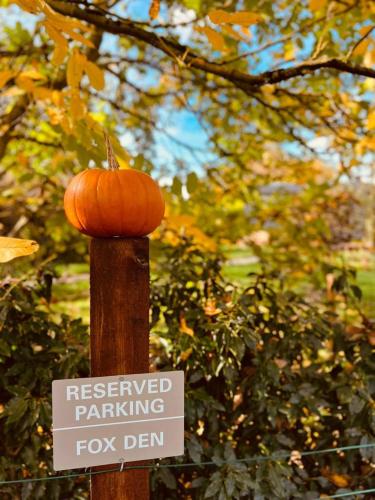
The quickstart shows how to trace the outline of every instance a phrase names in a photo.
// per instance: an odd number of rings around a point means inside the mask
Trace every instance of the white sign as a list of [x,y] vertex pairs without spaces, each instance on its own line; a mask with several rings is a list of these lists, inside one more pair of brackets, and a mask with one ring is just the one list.
[[53,446],[54,470],[61,470],[181,455],[184,451],[184,371],[173,371],[144,374],[61,380],[54,380],[52,386],[53,426]]

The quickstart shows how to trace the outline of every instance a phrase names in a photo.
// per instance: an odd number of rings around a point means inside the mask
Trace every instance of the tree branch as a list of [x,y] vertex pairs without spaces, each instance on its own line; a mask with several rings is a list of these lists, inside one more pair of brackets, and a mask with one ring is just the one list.
[[85,21],[97,27],[106,32],[126,37],[131,37],[143,42],[157,49],[176,61],[182,67],[195,69],[221,77],[246,92],[267,84],[278,83],[322,69],[329,69],[366,77],[375,78],[375,70],[357,65],[353,65],[335,58],[307,61],[294,67],[265,72],[258,75],[250,75],[208,60],[192,52],[190,48],[182,45],[175,41],[164,36],[160,36],[139,26],[129,20],[115,20],[98,11],[91,10],[84,10],[75,4],[67,4],[57,0],[49,0],[49,4],[59,13]]

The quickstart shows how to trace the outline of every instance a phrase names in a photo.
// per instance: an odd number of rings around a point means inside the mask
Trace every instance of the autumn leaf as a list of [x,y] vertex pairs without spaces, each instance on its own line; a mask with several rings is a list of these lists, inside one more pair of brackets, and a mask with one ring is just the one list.
[[249,12],[243,11],[245,12],[236,12],[232,13],[231,12],[229,24],[234,24],[242,26],[247,26],[261,22],[264,18],[259,14],[253,12]]
[[224,51],[226,49],[224,37],[219,33],[213,29],[209,27],[198,27],[200,28],[196,28],[196,30],[204,34],[207,38],[212,46],[214,50],[220,51]]
[[31,92],[35,89],[35,85],[34,81],[30,78],[21,74],[15,80],[18,87],[26,91],[27,92]]
[[216,307],[216,300],[214,299],[208,299],[204,308],[205,315],[210,316],[214,316],[220,313],[221,311],[221,309]]
[[184,316],[181,316],[180,319],[180,331],[181,331],[186,334],[193,337],[194,335],[194,330],[191,328],[187,326],[186,321]]
[[373,110],[369,113],[367,121],[367,126],[369,130],[371,130],[375,129],[375,110]]
[[10,70],[3,70],[5,71],[0,71],[0,88],[2,88],[14,75],[14,71]]
[[78,49],[74,49],[68,61],[67,68],[67,80],[68,84],[72,87],[78,87],[82,77],[84,70],[86,61],[86,57],[79,52]]
[[318,11],[322,10],[325,6],[327,2],[327,0],[310,0],[309,5],[311,11]]
[[69,36],[74,40],[83,44],[90,48],[94,48],[95,47],[92,41],[86,38],[81,34],[74,31],[69,31]]
[[215,24],[234,24],[242,26],[247,26],[258,23],[263,20],[262,16],[260,14],[246,11],[229,13],[221,9],[216,9],[209,12],[208,15],[209,19]]
[[158,17],[160,8],[160,0],[152,0],[149,11],[149,15],[151,19],[155,19]]
[[190,356],[192,354],[193,350],[192,348],[188,348],[188,349],[182,352],[181,351],[180,358],[182,361],[186,361]]
[[361,55],[365,54],[369,46],[371,41],[368,39],[363,39],[355,48],[352,53],[354,55]]
[[45,76],[38,71],[34,69],[30,69],[28,70],[22,71],[19,76],[28,78],[34,80],[41,80],[45,79]]
[[245,41],[243,37],[229,25],[223,25],[222,27],[222,31],[224,32],[232,38],[237,40],[240,41]]
[[340,488],[345,488],[350,485],[351,480],[350,476],[346,475],[342,475],[334,473],[327,475],[327,478],[336,486]]
[[216,24],[229,23],[230,23],[230,18],[231,14],[221,9],[216,9],[211,11],[207,14],[212,23]]
[[35,241],[31,240],[4,237],[0,237],[0,262],[4,263],[18,257],[30,255],[34,253],[39,249],[39,245]]
[[35,0],[13,0],[13,4],[14,3],[24,10],[31,13],[35,13],[39,10],[39,6],[37,1],[36,3]]
[[51,60],[52,64],[57,66],[61,64],[64,60],[67,53],[68,47],[68,43],[64,36],[58,31],[54,28],[52,24],[46,21],[44,24],[47,32],[50,37],[55,43],[55,47],[52,56]]
[[103,89],[105,85],[104,74],[103,70],[96,65],[95,63],[88,61],[87,61],[84,67],[84,69],[90,81],[90,83],[95,89],[99,91]]
[[85,116],[86,112],[86,107],[80,96],[79,91],[78,89],[74,88],[71,93],[71,98],[70,107],[71,115],[74,121],[80,120],[81,119]]

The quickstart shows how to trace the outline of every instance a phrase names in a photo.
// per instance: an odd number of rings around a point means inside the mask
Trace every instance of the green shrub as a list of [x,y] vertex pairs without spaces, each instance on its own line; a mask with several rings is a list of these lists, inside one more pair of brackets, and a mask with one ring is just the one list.
[[164,250],[161,278],[154,284],[152,297],[153,341],[156,348],[154,363],[160,369],[182,369],[186,375],[186,455],[176,460],[183,462],[215,461],[218,466],[161,470],[153,476],[154,499],[207,498],[298,499],[315,500],[322,493],[330,494],[370,487],[372,470],[370,463],[375,461],[375,448],[305,457],[292,463],[287,460],[259,462],[255,464],[220,464],[223,459],[230,461],[260,455],[266,456],[279,451],[310,450],[374,442],[375,418],[373,395],[375,388],[374,367],[368,322],[360,329],[354,341],[349,327],[335,313],[323,306],[318,309],[294,293],[277,289],[275,281],[263,276],[253,274],[253,285],[239,293],[221,279],[219,262],[185,243],[181,247]]
[[[196,467],[162,468],[152,473],[152,499],[283,499],[316,500],[320,494],[331,494],[370,487],[375,449],[299,457],[295,452],[294,459],[264,460],[254,463],[239,463],[235,460],[260,456],[265,457],[280,451],[284,453],[370,443],[375,443],[374,386],[374,364],[370,342],[370,324],[365,318],[362,327],[354,330],[326,305],[312,306],[302,297],[278,287],[275,276],[252,275],[252,285],[244,291],[237,290],[222,278],[218,258],[203,253],[186,240],[176,247],[160,248],[154,262],[157,279],[152,283],[151,338],[152,363],[156,369],[182,369],[186,375],[186,456],[163,460],[163,463],[197,462]],[[30,281],[13,284],[8,280],[2,284],[0,352],[0,446],[0,479],[42,477],[52,472],[51,411],[50,392],[52,379],[88,376],[87,330],[79,321],[63,316],[56,318],[48,308],[52,275],[45,271]],[[87,498],[88,480],[64,480],[0,487],[0,496],[6,500],[21,498],[76,499]],[[201,461],[213,461],[217,465],[199,466]]]
[[[45,477],[53,472],[52,463],[51,410],[51,386],[52,380],[88,375],[87,327],[82,326],[80,320],[73,320],[63,315],[58,320],[54,319],[49,309],[52,275],[45,271],[29,281],[14,281],[7,279],[1,283],[0,324],[0,480],[9,480],[33,477]],[[25,483],[20,486],[0,486],[0,496],[2,500],[31,499],[81,499],[88,488],[87,480],[65,480]]]

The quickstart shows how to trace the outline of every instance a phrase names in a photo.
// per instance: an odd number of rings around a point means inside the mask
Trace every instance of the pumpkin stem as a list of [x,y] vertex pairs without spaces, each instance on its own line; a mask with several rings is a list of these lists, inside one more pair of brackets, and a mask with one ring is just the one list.
[[108,166],[109,170],[116,170],[120,168],[119,164],[115,156],[111,142],[107,133],[105,131],[104,133],[106,146]]

